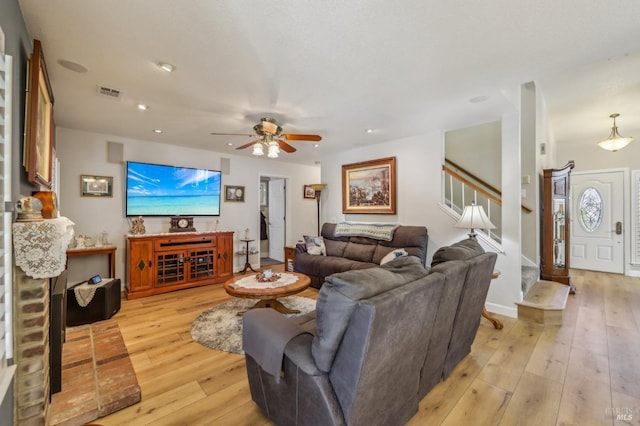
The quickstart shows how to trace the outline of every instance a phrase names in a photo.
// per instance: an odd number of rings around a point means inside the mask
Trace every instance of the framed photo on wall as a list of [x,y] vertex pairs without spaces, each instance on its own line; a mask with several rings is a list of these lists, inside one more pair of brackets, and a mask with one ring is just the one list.
[[107,176],[81,175],[81,196],[98,197],[113,197],[113,177]]
[[225,201],[236,202],[245,202],[245,187],[243,186],[225,185]]
[[54,132],[53,111],[54,100],[40,41],[34,39],[33,52],[29,61],[28,90],[26,102],[25,140],[23,164],[26,168],[29,182],[51,187],[52,175],[53,139]]
[[348,214],[396,214],[396,157],[380,159],[344,165],[342,167],[342,197],[343,213]]
[[315,191],[311,185],[304,185],[303,193],[303,197],[306,199],[315,199]]

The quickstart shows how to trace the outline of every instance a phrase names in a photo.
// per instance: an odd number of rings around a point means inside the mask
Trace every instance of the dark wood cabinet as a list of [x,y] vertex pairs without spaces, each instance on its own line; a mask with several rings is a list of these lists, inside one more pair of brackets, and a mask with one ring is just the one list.
[[570,266],[570,210],[571,206],[570,197],[570,174],[575,162],[571,161],[561,169],[545,169],[543,173],[541,226],[541,279],[563,283],[572,287],[572,292],[576,291],[571,283],[569,270]]
[[127,299],[147,296],[190,287],[221,283],[233,275],[233,232],[210,232],[206,233],[168,234],[127,236],[127,270],[128,274],[127,289]]
[[294,270],[295,254],[295,247],[286,246],[284,247],[285,259],[285,263],[284,261],[286,271],[291,272],[295,271]]

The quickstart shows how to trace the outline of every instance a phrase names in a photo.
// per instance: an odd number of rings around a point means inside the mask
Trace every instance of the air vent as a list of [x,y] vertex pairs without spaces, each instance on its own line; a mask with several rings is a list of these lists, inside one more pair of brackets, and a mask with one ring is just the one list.
[[97,91],[99,95],[102,95],[110,97],[115,99],[119,99],[121,95],[121,91],[117,89],[108,87],[106,86],[98,85],[97,87]]

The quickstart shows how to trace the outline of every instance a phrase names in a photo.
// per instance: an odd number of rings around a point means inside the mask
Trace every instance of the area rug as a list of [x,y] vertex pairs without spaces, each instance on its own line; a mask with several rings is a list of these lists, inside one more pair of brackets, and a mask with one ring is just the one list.
[[[229,352],[238,354],[242,354],[242,316],[235,315],[240,311],[246,311],[258,301],[249,299],[234,299],[215,306],[200,314],[192,323],[191,334],[193,340],[211,349]],[[290,296],[279,299],[288,309],[301,310],[301,314],[292,314],[286,316],[293,317],[305,314],[315,309],[316,301],[309,298],[297,296]]]

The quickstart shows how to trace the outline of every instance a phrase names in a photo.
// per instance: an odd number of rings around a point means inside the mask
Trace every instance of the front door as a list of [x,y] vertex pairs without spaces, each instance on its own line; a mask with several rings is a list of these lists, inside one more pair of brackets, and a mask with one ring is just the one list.
[[624,171],[597,171],[571,174],[571,201],[572,205],[570,266],[573,268],[616,273],[624,273]]

